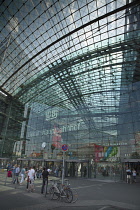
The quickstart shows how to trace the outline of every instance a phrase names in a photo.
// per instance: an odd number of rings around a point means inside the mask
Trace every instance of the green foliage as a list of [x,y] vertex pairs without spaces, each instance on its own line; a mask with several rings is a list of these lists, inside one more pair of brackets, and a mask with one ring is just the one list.
[[53,144],[51,145],[52,153],[55,148],[55,145]]
[[131,154],[131,158],[134,159],[139,159],[140,157],[139,153],[138,152],[134,152]]

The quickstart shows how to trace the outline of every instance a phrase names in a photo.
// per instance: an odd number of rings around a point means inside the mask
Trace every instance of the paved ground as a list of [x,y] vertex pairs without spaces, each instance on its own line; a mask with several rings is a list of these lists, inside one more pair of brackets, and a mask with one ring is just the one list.
[[[71,188],[77,190],[79,196],[77,202],[68,204],[62,201],[58,201],[50,200],[49,195],[45,198],[40,192],[42,180],[39,179],[35,180],[35,192],[29,194],[26,190],[26,180],[23,185],[15,189],[11,178],[7,178],[6,186],[5,183],[5,173],[0,173],[0,210],[66,210],[64,209],[71,210],[124,210],[122,209],[129,210],[140,210],[140,183],[132,184],[127,184],[124,182],[104,181],[93,179],[70,179]],[[55,177],[50,177],[53,178]]]

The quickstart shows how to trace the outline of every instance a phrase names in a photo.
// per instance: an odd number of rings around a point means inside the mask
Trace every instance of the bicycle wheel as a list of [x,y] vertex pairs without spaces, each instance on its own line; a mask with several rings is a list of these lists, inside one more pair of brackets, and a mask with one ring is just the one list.
[[73,198],[72,203],[75,203],[78,199],[78,194],[76,190],[72,189]]
[[51,187],[49,191],[50,198],[54,200],[59,199],[60,195],[56,190],[54,187]]
[[[61,195],[63,198],[65,202],[70,203],[71,203],[73,199],[73,195],[71,190],[69,189],[64,189],[61,194]],[[63,196],[64,193],[64,198]]]

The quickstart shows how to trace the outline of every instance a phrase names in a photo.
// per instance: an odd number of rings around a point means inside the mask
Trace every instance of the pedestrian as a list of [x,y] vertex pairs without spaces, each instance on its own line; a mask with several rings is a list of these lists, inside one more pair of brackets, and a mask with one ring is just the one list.
[[38,167],[35,171],[36,175],[36,178],[39,178],[39,169]]
[[29,181],[28,171],[24,172],[26,173],[26,178],[25,179],[27,182],[26,188],[28,191],[29,185],[29,183],[30,179]]
[[27,173],[28,174],[27,181],[27,189],[29,192],[29,189],[32,193],[35,189],[34,188],[34,181],[35,173],[35,169],[31,166]]
[[25,177],[25,167],[22,168],[20,173],[21,177],[20,186],[23,182]]
[[136,176],[137,174],[135,169],[133,169],[132,172],[133,182],[136,183]]
[[84,177],[86,177],[87,173],[87,169],[85,165],[84,172]]
[[59,169],[59,167],[57,165],[56,168],[54,172],[56,177],[58,177]]
[[17,165],[15,165],[17,164],[13,165],[12,170],[12,181],[14,185],[16,174],[16,169]]
[[12,166],[9,162],[7,165],[7,171],[11,170]]
[[15,176],[16,174],[17,183],[19,183],[18,176],[19,178],[20,170],[20,165],[17,165],[17,166],[15,170],[15,174],[16,172]]
[[129,167],[126,171],[126,173],[127,183],[131,183],[131,171]]
[[41,166],[38,171],[38,178],[42,178],[42,173],[43,171]]
[[7,169],[7,177],[12,177],[12,166],[9,162],[8,164]]
[[[44,189],[45,184],[48,185],[48,177],[49,173],[47,169],[44,167],[43,169],[42,176],[42,180],[43,178],[42,183],[41,192],[43,195]],[[46,193],[47,193],[47,192],[46,191]]]

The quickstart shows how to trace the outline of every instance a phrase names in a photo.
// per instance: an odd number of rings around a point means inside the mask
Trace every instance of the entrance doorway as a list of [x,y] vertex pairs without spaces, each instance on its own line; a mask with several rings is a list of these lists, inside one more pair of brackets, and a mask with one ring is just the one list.
[[77,160],[66,160],[65,165],[65,176],[68,177],[86,177],[84,178],[88,177],[88,161],[84,160],[85,161]]

